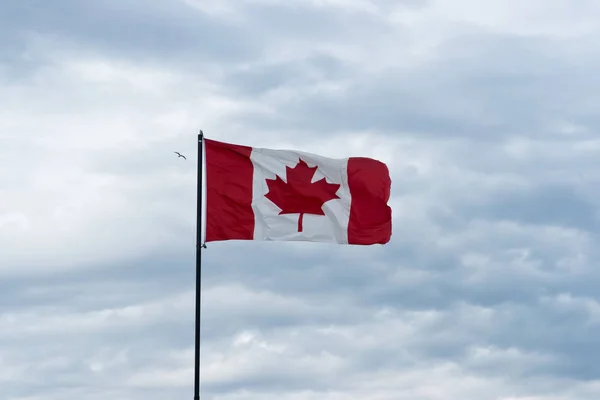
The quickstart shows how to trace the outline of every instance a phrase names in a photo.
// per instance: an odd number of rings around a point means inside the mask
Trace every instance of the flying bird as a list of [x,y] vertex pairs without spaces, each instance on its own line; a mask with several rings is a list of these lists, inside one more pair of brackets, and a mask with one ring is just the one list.
[[174,153],[178,155],[178,158],[180,158],[180,157],[185,159],[186,160],[188,159],[183,155],[178,152],[175,151]]

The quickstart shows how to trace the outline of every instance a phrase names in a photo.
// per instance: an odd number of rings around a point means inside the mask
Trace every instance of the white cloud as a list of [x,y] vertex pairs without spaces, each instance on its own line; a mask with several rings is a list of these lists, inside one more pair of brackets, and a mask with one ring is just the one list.
[[[389,164],[393,182],[394,234],[390,245],[370,248],[268,243],[213,243],[203,255],[202,393],[210,400],[248,400],[274,398],[285,400],[410,399],[520,400],[595,399],[600,393],[594,348],[599,342],[591,329],[599,319],[596,235],[598,228],[598,144],[596,126],[597,7],[589,2],[563,1],[485,4],[471,1],[392,2],[388,1],[158,1],[151,6],[137,0],[110,1],[77,8],[65,0],[57,0],[52,9],[26,9],[22,2],[5,1],[0,8],[8,22],[0,30],[0,214],[0,380],[6,399],[158,399],[191,396],[193,381],[194,253],[196,133],[201,128],[211,138],[264,147],[293,148],[338,157],[357,155],[379,158]],[[185,153],[189,161],[177,160],[172,151]]]

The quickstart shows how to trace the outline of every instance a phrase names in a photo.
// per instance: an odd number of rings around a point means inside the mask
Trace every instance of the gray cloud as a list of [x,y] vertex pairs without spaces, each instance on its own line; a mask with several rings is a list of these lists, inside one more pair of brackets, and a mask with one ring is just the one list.
[[[60,1],[8,1],[1,4],[0,54],[0,163],[0,212],[0,384],[7,399],[158,399],[191,396],[193,380],[195,177],[195,135],[201,127],[209,137],[257,146],[297,148],[333,156],[366,155],[387,161],[393,178],[394,235],[390,245],[362,248],[294,243],[212,243],[203,255],[202,394],[212,400],[256,400],[439,399],[516,400],[597,399],[600,372],[595,361],[600,313],[597,234],[600,141],[596,137],[597,7],[564,1],[490,4],[484,9],[476,2],[461,0],[450,8],[443,2],[289,1],[90,1]],[[174,150],[187,154],[188,162],[173,158]]]
[[6,41],[23,45],[30,35],[48,35],[73,43],[83,45],[88,49],[108,55],[133,59],[151,58],[168,60],[172,57],[183,58],[189,55],[196,59],[218,59],[222,62],[240,61],[261,50],[251,36],[252,32],[218,18],[199,12],[179,1],[158,1],[151,4],[138,0],[116,1],[94,1],[85,3],[69,0],[54,1],[51,7],[44,1],[28,0],[26,1],[10,1],[3,5],[3,14],[7,23],[2,29],[10,34],[4,37]]
[[[399,65],[376,75],[357,71],[345,90],[328,92],[318,91],[282,102],[276,115],[259,118],[257,123],[267,123],[271,129],[282,126],[289,128],[314,130],[325,129],[331,132],[354,130],[378,130],[397,135],[407,131],[415,131],[421,135],[477,137],[478,141],[500,139],[510,135],[523,135],[533,138],[542,138],[560,133],[561,121],[592,131],[594,122],[590,120],[595,113],[591,103],[597,82],[592,73],[598,55],[572,57],[569,53],[570,41],[555,43],[552,47],[541,39],[516,37],[512,35],[490,34],[482,30],[471,30],[436,46],[434,60],[427,65],[409,70],[402,68],[403,60],[398,60]],[[331,72],[320,73],[322,77],[330,82],[344,82],[349,72],[336,70],[333,76]],[[403,43],[399,41],[397,45],[399,54]],[[252,121],[253,116],[249,116],[243,121]],[[256,81],[257,76],[250,76],[249,80]],[[293,78],[287,83],[295,86]]]

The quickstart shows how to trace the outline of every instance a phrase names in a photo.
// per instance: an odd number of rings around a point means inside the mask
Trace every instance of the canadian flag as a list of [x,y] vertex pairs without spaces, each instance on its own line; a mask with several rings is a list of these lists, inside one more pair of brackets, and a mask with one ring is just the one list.
[[390,241],[392,226],[392,212],[387,203],[390,197],[391,181],[387,166],[382,162],[369,158],[354,157],[342,159],[335,159],[298,151],[257,148],[204,139],[205,173],[205,241],[243,240],[298,241],[323,242],[360,245],[384,244]]

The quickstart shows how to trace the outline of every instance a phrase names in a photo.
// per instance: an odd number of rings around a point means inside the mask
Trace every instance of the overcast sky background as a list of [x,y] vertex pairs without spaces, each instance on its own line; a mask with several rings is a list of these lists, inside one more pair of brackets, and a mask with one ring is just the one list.
[[[4,0],[0,1],[0,399],[4,400],[132,400],[193,399],[193,374],[196,134],[201,127],[209,138],[261,147],[292,148],[332,156],[370,156],[388,162],[392,176],[393,237],[390,245],[366,247],[292,243],[214,243],[204,252],[202,375],[203,400],[597,400],[600,396],[600,252],[599,248],[600,118],[600,2],[587,0]],[[181,151],[189,160],[177,159],[173,151]]]

